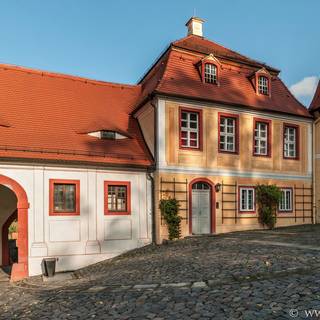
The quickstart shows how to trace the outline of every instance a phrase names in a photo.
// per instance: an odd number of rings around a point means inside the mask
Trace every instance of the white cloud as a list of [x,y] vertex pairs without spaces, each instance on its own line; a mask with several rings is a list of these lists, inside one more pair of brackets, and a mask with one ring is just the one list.
[[290,86],[290,91],[294,94],[296,98],[306,97],[307,98],[312,98],[315,92],[317,86],[318,80],[319,80],[317,76],[309,76],[311,77],[306,77],[304,78],[300,81]]

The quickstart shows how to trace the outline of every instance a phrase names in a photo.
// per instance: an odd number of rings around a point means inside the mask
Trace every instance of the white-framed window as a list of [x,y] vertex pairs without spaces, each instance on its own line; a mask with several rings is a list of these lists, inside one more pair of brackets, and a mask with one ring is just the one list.
[[265,122],[256,121],[255,123],[254,134],[254,154],[257,155],[262,155],[266,156],[269,154],[268,145],[269,128],[269,124]]
[[259,76],[258,79],[258,92],[261,94],[268,95],[269,93],[269,81],[267,77],[265,76]]
[[204,79],[205,83],[217,83],[217,69],[216,65],[210,63],[206,63],[205,65],[204,72]]
[[281,191],[281,198],[279,204],[279,211],[284,212],[288,211],[292,211],[292,204],[293,196],[293,192],[291,188],[282,188]]
[[248,212],[255,211],[255,191],[254,187],[239,187],[239,199],[240,203],[239,204],[239,208],[240,212]]
[[219,147],[220,151],[231,152],[236,152],[236,119],[231,117],[227,117],[221,116],[220,119],[220,145]]
[[180,128],[181,132],[180,139],[180,146],[182,147],[198,149],[200,145],[199,131],[200,123],[199,116],[200,116],[199,112],[195,112],[191,111],[181,110],[181,119]]
[[287,158],[297,158],[297,132],[298,128],[297,127],[289,126],[284,126],[284,157]]

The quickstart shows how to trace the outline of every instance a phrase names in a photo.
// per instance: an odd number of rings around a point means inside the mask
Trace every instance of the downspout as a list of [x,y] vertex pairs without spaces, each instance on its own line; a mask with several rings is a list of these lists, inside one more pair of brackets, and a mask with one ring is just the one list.
[[152,244],[156,244],[156,217],[155,198],[155,185],[154,178],[150,172],[147,172],[147,178],[151,183],[151,204],[152,228]]

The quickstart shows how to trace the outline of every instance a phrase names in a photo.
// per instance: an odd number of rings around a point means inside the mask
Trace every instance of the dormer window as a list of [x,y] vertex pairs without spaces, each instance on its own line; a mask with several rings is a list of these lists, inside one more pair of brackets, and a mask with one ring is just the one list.
[[216,65],[215,65],[211,63],[205,63],[204,74],[204,82],[207,83],[216,84],[217,82],[217,69]]
[[108,139],[112,140],[116,139],[116,133],[117,132],[113,131],[102,130],[101,133],[101,139]]
[[259,94],[268,95],[269,95],[269,79],[265,76],[259,76],[258,79],[258,90]]
[[101,131],[97,131],[88,133],[88,135],[99,138],[100,139],[107,140],[111,140],[126,139],[129,137],[125,135],[116,131],[110,130],[99,130]]

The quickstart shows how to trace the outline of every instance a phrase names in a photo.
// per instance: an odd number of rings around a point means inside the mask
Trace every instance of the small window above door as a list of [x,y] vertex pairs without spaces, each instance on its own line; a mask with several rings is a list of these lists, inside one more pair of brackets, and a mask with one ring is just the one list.
[[210,189],[210,188],[209,184],[208,184],[204,182],[196,182],[198,183],[194,183],[192,186],[192,189],[195,190],[206,190]]

